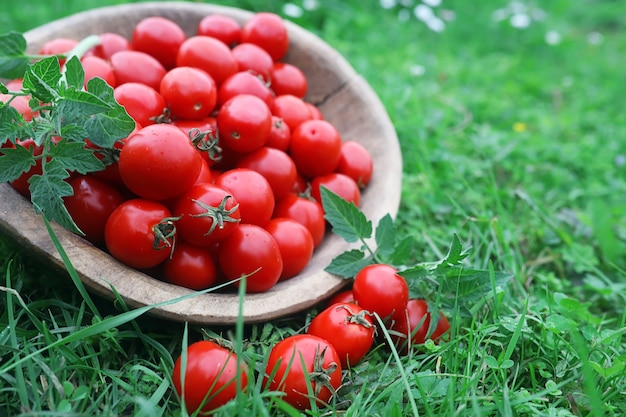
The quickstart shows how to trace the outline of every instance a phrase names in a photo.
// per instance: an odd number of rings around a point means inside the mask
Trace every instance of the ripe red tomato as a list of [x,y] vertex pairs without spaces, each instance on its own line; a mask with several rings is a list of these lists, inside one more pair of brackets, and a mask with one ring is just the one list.
[[303,225],[295,220],[288,218],[273,218],[266,224],[265,229],[273,236],[277,243],[283,260],[283,271],[279,280],[285,280],[293,277],[300,273],[307,266],[313,255],[314,247],[313,237],[307,228]]
[[216,106],[217,100],[217,89],[214,81],[211,76],[204,71],[194,67],[188,67],[181,66],[170,69],[164,76],[160,85],[159,91],[167,104],[172,117],[181,119],[196,120],[200,120],[209,116]]
[[292,133],[303,122],[311,119],[311,113],[305,101],[302,99],[293,95],[288,94],[286,95],[275,96],[274,102],[273,115],[281,118],[287,125]]
[[[39,55],[46,55],[50,56],[55,55],[64,55],[69,52],[78,45],[78,41],[72,38],[58,37],[49,40],[43,44],[39,50]],[[65,61],[64,57],[59,59],[59,64],[63,65]]]
[[218,39],[231,48],[240,42],[241,26],[238,21],[228,16],[219,14],[211,14],[202,18],[197,27],[197,35],[214,37]]
[[308,89],[308,81],[302,70],[298,67],[292,64],[284,62],[274,62],[270,72],[271,88],[277,96],[280,95],[293,95],[300,98],[304,98]]
[[84,72],[84,85],[87,89],[87,83],[93,78],[98,77],[103,79],[107,84],[113,88],[117,87],[117,83],[114,71],[109,62],[102,58],[95,56],[85,56],[81,58],[81,62]]
[[313,238],[315,247],[320,245],[324,237],[326,229],[326,223],[323,208],[320,203],[312,199],[300,196],[296,194],[289,194],[277,202],[274,211],[273,217],[285,217],[294,219],[309,229]]
[[215,38],[208,36],[191,36],[180,47],[178,52],[176,66],[188,66],[200,68],[208,73],[214,80],[218,88],[224,80],[238,71],[238,66],[230,48],[223,42]]
[[313,318],[308,328],[307,333],[317,336],[328,341],[335,349],[341,361],[342,368],[356,365],[367,354],[374,342],[375,326],[368,312],[354,303],[337,303],[326,308]]
[[396,346],[401,353],[406,353],[409,349],[409,343],[406,342],[410,337],[410,345],[419,345],[430,339],[437,341],[450,329],[450,325],[446,317],[443,312],[439,312],[437,324],[431,335],[429,333],[431,322],[431,315],[427,301],[423,299],[410,299],[407,304],[406,309],[395,314],[391,328]]
[[272,126],[269,137],[266,143],[266,146],[278,149],[287,152],[289,147],[291,132],[288,125],[284,121],[283,119],[277,116],[273,115],[272,118]]
[[158,91],[160,86],[161,81],[166,72],[165,67],[154,57],[146,53],[133,50],[123,50],[115,53],[111,56],[110,61],[114,71],[118,86],[128,82],[133,82],[142,83],[147,85]]
[[165,100],[159,92],[146,84],[135,82],[129,82],[117,86],[114,90],[114,96],[117,102],[125,108],[127,112],[133,119],[137,123],[143,127],[151,125],[157,122],[164,114],[167,105]]
[[311,188],[311,194],[318,202],[322,203],[320,188],[323,186],[327,188],[348,202],[352,202],[358,207],[360,204],[361,193],[358,185],[352,178],[337,172],[333,172],[313,178],[310,182]]
[[[176,391],[184,403],[188,413],[193,414],[200,409],[202,415],[216,409],[234,398],[238,392],[245,391],[248,383],[249,367],[243,360],[238,361],[234,353],[210,341],[200,341],[189,345],[186,352],[177,358],[172,373],[172,380]],[[183,371],[183,361],[186,365]]]
[[364,146],[357,142],[349,140],[342,142],[340,159],[336,171],[350,177],[356,181],[360,188],[363,188],[369,184],[373,173],[373,161],[370,152]]
[[225,80],[220,87],[218,93],[218,105],[220,106],[235,96],[241,94],[248,94],[256,96],[262,99],[267,105],[271,112],[274,105],[274,97],[273,93],[260,77],[248,71],[241,71],[234,74]]
[[272,216],[275,205],[275,201],[271,186],[267,179],[260,173],[248,168],[234,168],[221,173],[215,180],[215,184],[222,187],[231,193],[239,204],[239,208],[241,215],[241,222],[257,225],[262,227],[265,226]]
[[284,21],[279,15],[268,12],[257,12],[249,19],[244,24],[241,31],[240,42],[249,42],[257,45],[267,51],[274,61],[278,61],[282,59],[288,50],[289,44],[289,35]]
[[266,50],[255,44],[247,42],[248,43],[241,43],[232,48],[232,52],[238,64],[239,72],[244,71],[249,72],[259,77],[266,83],[270,81],[270,73],[274,63],[273,59]]
[[75,223],[84,234],[84,238],[97,246],[104,245],[104,232],[106,223],[110,215],[124,200],[123,196],[117,188],[111,184],[92,176],[86,175],[80,175],[71,180],[69,183],[73,190],[73,195],[64,198],[64,204]]
[[144,199],[131,199],[123,202],[111,213],[106,223],[104,233],[107,250],[113,257],[127,265],[139,269],[146,269],[154,267],[160,264],[170,256],[175,237],[171,236],[173,221],[170,211],[161,203]]
[[397,274],[397,270],[392,266],[384,264],[373,264],[365,267],[358,272],[354,279],[353,290],[355,300],[359,306],[372,313],[376,313],[384,320],[390,318],[394,313],[397,314],[405,310],[409,299],[409,291],[408,286],[404,278]]
[[246,280],[246,293],[258,293],[268,291],[278,282],[283,268],[283,262],[278,244],[269,232],[257,225],[241,223],[233,232],[218,245],[217,254],[220,267],[227,280],[237,280],[234,284],[238,287],[240,283],[239,278],[245,275],[249,275]]
[[173,68],[176,64],[176,57],[180,46],[187,38],[185,32],[177,23],[170,19],[160,16],[149,16],[139,21],[133,29],[131,37],[133,46],[135,50],[144,52],[154,57],[167,69]]
[[203,158],[208,164],[210,168],[221,159],[221,149],[218,145],[217,130],[217,122],[216,118],[212,116],[207,117],[199,120],[186,120],[180,119],[172,120],[172,124],[178,127],[184,131],[190,139]]
[[321,176],[333,172],[339,163],[342,139],[336,128],[330,123],[324,120],[310,120],[304,122],[292,131],[289,152],[295,162],[300,174],[309,179]]
[[[299,410],[308,410],[315,404],[320,405],[327,404],[341,384],[341,366],[340,359],[334,347],[325,340],[317,336],[309,334],[297,334],[288,337],[279,342],[271,349],[265,371],[264,386],[273,391],[280,391],[286,394],[280,398]],[[310,383],[311,392],[307,389]]]
[[154,124],[141,129],[128,138],[119,155],[119,170],[125,185],[135,194],[144,198],[158,200],[164,200],[173,198],[186,192],[195,182],[200,172],[202,165],[202,158],[185,133],[178,127],[167,124]]
[[263,146],[267,141],[271,132],[272,115],[271,111],[266,103],[260,98],[256,96],[248,94],[240,94],[231,98],[222,105],[217,116],[217,122],[220,140],[220,144],[237,152],[251,152]]
[[218,281],[218,272],[215,258],[210,249],[192,245],[184,241],[178,241],[171,257],[162,264],[162,273],[167,282],[176,285],[195,290],[202,290],[210,287]]
[[132,50],[133,46],[129,40],[121,34],[113,32],[103,32],[98,35],[100,39],[100,43],[89,50],[84,56],[97,56],[108,61],[115,52],[126,50]]
[[280,150],[265,146],[257,150],[247,154],[236,163],[237,168],[245,168],[250,169],[259,173],[267,180],[271,187],[275,200],[278,201],[290,193],[297,178],[297,172],[295,164],[290,156],[286,153]]
[[334,304],[339,303],[351,303],[355,304],[354,295],[352,290],[348,289],[340,292],[336,294],[332,297],[326,302],[326,307],[328,307]]
[[309,102],[305,102],[310,114],[310,118],[316,120],[322,120],[325,118],[324,117],[320,109],[315,105]]
[[208,247],[223,240],[233,232],[239,225],[241,218],[238,202],[229,191],[218,185],[204,182],[195,184],[185,193],[175,200],[172,211],[175,217],[182,217],[177,222],[178,235],[184,240],[197,246]]

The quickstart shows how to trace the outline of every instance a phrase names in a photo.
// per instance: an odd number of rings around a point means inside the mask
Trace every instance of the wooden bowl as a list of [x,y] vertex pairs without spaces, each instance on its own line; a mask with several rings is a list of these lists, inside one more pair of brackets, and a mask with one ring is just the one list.
[[[337,127],[344,140],[357,140],[370,151],[374,160],[374,176],[362,195],[361,209],[375,224],[387,213],[395,216],[399,207],[401,190],[402,160],[396,132],[380,100],[368,84],[340,54],[316,36],[291,22],[287,22],[290,39],[290,48],[285,60],[300,67],[309,79],[309,89],[306,100],[318,105],[326,119]],[[159,15],[175,20],[191,37],[201,18],[209,14],[222,14],[230,16],[242,23],[252,16],[251,12],[228,7],[188,2],[153,2],[129,4],[88,10],[44,25],[25,33],[30,52],[35,52],[44,42],[56,37],[69,37],[77,39],[104,32],[116,32],[130,37],[133,26],[144,17]],[[112,286],[132,308],[164,302],[194,292],[158,280],[127,267],[81,238],[56,225],[54,229],[71,261],[87,288],[102,296],[113,299]],[[327,232],[326,240],[317,248],[309,265],[300,275],[278,284],[268,292],[246,295],[243,305],[243,318],[248,323],[271,320],[306,309],[336,293],[344,287],[346,281],[323,270],[334,257],[352,247],[337,236]],[[36,215],[30,203],[5,183],[0,185],[0,232],[13,238],[35,256],[62,270],[64,265],[51,240],[40,216]],[[150,312],[163,318],[199,324],[233,324],[238,316],[239,303],[237,294],[205,293],[173,304],[153,308]]]

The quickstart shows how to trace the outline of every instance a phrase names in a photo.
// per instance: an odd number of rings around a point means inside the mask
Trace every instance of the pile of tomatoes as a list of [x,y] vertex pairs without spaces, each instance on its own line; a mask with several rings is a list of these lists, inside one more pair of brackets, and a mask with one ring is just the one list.
[[[113,88],[115,98],[136,122],[136,129],[113,150],[100,149],[85,141],[107,165],[106,170],[71,177],[73,195],[64,199],[69,213],[89,241],[104,249],[122,263],[174,284],[197,290],[232,281],[236,287],[241,276],[247,276],[247,292],[265,292],[278,282],[295,276],[305,268],[327,232],[319,190],[322,185],[359,206],[361,191],[371,179],[374,164],[368,151],[357,142],[343,138],[315,105],[305,100],[309,82],[301,69],[283,60],[289,48],[289,35],[283,18],[273,13],[256,13],[244,25],[225,15],[209,15],[200,21],[194,35],[189,37],[175,21],[159,16],[146,17],[135,25],[130,40],[117,33],[99,33],[100,43],[81,57],[86,83],[93,77],[101,77]],[[43,55],[63,54],[73,49],[79,41],[58,37],[44,44],[39,52]],[[28,195],[28,177],[38,171],[36,166],[12,184],[23,195]]]

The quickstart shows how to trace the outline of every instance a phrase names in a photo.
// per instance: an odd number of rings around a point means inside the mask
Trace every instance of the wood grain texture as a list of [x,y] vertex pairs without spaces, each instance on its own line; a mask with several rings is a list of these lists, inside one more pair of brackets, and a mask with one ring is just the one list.
[[[370,151],[374,160],[374,176],[362,195],[361,210],[375,223],[388,212],[395,217],[399,206],[401,192],[402,160],[396,132],[380,100],[368,84],[340,54],[316,36],[287,21],[291,45],[285,60],[300,67],[310,81],[307,100],[319,106],[325,118],[337,127],[343,139],[358,141]],[[155,15],[165,16],[179,23],[188,35],[192,35],[203,16],[216,13],[232,16],[241,23],[246,21],[253,13],[228,7],[186,2],[155,2],[106,7],[81,13],[41,26],[25,34],[31,51],[35,51],[46,41],[55,37],[72,37],[77,39],[103,32],[117,32],[129,37],[133,26],[142,18]],[[113,298],[111,286],[133,307],[151,305],[194,293],[189,290],[162,282],[125,266],[81,238],[55,225],[55,231],[84,283],[91,291],[107,298]],[[278,284],[266,293],[246,295],[243,307],[243,315],[246,322],[262,322],[298,312],[326,299],[344,287],[345,281],[324,271],[330,260],[351,247],[336,235],[328,234],[305,270],[296,277]],[[0,184],[0,232],[13,238],[22,246],[32,251],[34,256],[61,270],[64,266],[52,243],[41,218],[35,214],[32,205],[7,184]],[[239,305],[237,294],[209,293],[192,297],[176,303],[152,309],[151,313],[163,318],[199,324],[233,324],[237,318]]]

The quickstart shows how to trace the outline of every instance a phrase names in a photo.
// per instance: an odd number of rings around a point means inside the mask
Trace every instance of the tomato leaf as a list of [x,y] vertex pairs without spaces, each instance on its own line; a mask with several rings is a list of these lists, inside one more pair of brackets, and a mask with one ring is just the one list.
[[27,43],[23,35],[17,32],[11,32],[0,35],[0,78],[13,79],[22,78],[29,64],[29,59],[25,54]]
[[383,260],[387,259],[396,251],[396,232],[393,220],[389,214],[387,214],[381,218],[377,226],[375,231],[376,251],[379,257]]
[[364,267],[372,262],[372,257],[365,257],[365,251],[354,249],[349,251],[344,252],[333,259],[330,264],[326,267],[325,271],[346,278],[352,278]]
[[84,143],[70,142],[64,140],[53,146],[47,154],[63,167],[66,171],[74,171],[83,174],[104,169],[104,165],[95,155],[92,151],[84,147]]
[[65,62],[64,67],[64,78],[68,88],[70,89],[79,90],[83,88],[84,84],[84,80],[85,74],[79,59],[77,56],[73,56]]
[[331,191],[326,187],[322,186],[320,190],[321,197],[326,219],[328,220],[332,227],[333,232],[340,236],[348,242],[354,242],[367,239],[372,236],[372,224],[353,202],[348,202],[336,194]]
[[48,57],[36,62],[28,67],[24,75],[23,84],[23,88],[34,98],[46,103],[55,101],[58,96],[57,90],[59,81],[61,77],[59,62],[56,57]]
[[36,162],[34,157],[31,151],[22,146],[17,146],[14,148],[4,148],[0,157],[0,182],[12,181],[16,179],[24,172],[28,171]]
[[0,103],[0,143],[4,143],[7,139],[13,141],[17,138],[23,137],[23,118],[16,108],[6,104]]

